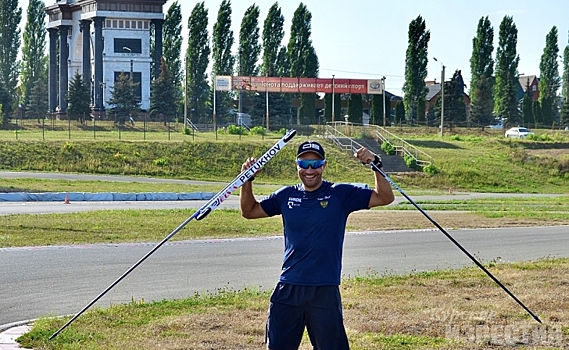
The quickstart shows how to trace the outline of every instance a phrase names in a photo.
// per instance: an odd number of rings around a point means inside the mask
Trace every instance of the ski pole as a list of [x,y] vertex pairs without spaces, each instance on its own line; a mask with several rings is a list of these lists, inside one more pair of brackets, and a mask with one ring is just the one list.
[[102,297],[122,280],[185,226],[193,219],[200,220],[204,218],[216,208],[236,190],[240,187],[247,181],[285,146],[296,134],[296,130],[291,129],[276,143],[267,151],[249,168],[243,171],[231,182],[215,195],[206,203],[162,240],[118,278],[61,327],[49,337],[49,341],[55,337]]
[[394,182],[389,177],[386,173],[373,163],[370,163],[374,170],[380,173],[390,184],[393,187],[398,191],[417,209],[432,223],[451,241],[465,254],[481,269],[513,299],[539,323],[542,323],[538,316],[536,315],[527,307],[510,291],[488,270],[457,241],[442,227],[432,218],[414,201]]

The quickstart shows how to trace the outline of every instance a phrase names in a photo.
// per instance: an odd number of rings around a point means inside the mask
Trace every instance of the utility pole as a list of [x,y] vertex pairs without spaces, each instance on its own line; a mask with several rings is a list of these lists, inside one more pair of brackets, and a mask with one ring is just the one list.
[[268,90],[269,92],[268,85],[268,71],[265,75],[265,80],[266,98],[266,131],[269,132],[269,99]]
[[331,120],[333,124],[335,121],[335,92],[334,88],[335,84],[335,75],[332,75],[332,98],[331,109],[332,107],[331,116]]
[[382,78],[382,84],[383,102],[383,126],[385,129],[386,125],[386,95],[385,82],[386,78],[384,75]]
[[184,80],[184,126],[187,127],[187,122],[188,118],[187,113],[187,83],[188,71],[187,73],[188,65],[188,58],[186,54],[185,58],[185,62],[184,73],[185,73]]
[[[133,80],[133,60],[131,55],[130,63],[130,78],[132,82]],[[130,54],[132,54],[132,49],[130,47],[124,46],[123,48],[124,50],[128,50]]]
[[[441,76],[441,116],[440,133],[440,137],[444,136],[444,92],[445,72],[445,65],[441,62],[440,62],[442,67]],[[432,58],[436,61],[439,61],[434,57]]]

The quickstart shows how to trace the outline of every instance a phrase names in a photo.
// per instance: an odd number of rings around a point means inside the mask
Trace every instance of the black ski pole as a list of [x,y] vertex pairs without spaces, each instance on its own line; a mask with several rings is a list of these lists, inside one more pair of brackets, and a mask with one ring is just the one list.
[[451,241],[465,254],[481,269],[512,298],[539,323],[542,323],[538,316],[536,315],[528,308],[510,291],[489,271],[473,256],[440,225],[432,218],[413,200],[394,182],[389,177],[386,173],[373,163],[370,165],[385,178],[390,184],[393,187],[398,191],[417,209],[432,223]]
[[296,134],[296,130],[291,129],[249,168],[243,171],[231,182],[215,195],[206,203],[162,240],[118,278],[61,327],[49,337],[49,341],[55,337],[108,292],[158,249],[177,233],[193,219],[200,220],[204,218],[216,208],[236,190],[240,187],[247,181],[285,146]]

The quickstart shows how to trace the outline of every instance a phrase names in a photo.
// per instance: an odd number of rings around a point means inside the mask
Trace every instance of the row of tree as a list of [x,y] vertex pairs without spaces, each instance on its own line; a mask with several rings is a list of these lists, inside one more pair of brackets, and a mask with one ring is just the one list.
[[[470,98],[471,102],[470,119],[466,121],[462,95],[464,91],[462,80],[455,74],[450,81],[445,81],[445,105],[451,108],[445,108],[444,120],[450,122],[467,122],[480,125],[487,125],[497,118],[502,118],[512,124],[528,123],[546,125],[552,125],[555,121],[561,125],[569,125],[569,44],[565,49],[563,57],[563,77],[559,77],[559,68],[558,61],[559,55],[557,27],[553,26],[546,38],[546,42],[540,62],[539,98],[536,102],[531,100],[529,84],[525,85],[525,93],[522,101],[518,100],[519,77],[518,69],[519,57],[517,53],[517,28],[511,16],[504,16],[499,28],[499,45],[496,51],[496,62],[493,58],[494,50],[494,30],[487,16],[479,20],[476,35],[473,39],[473,48],[470,61],[471,75]],[[410,23],[408,32],[409,44],[406,57],[405,82],[403,88],[406,119],[412,121],[430,117],[440,118],[440,101],[434,111],[426,114],[426,103],[425,98],[428,92],[425,83],[427,72],[429,32],[423,18],[419,16]],[[561,95],[557,95],[562,84]]]
[[[231,26],[232,20],[231,0],[222,0],[211,37],[208,31],[208,11],[203,0],[195,5],[187,22],[188,43],[182,60],[182,16],[178,0],[171,5],[165,17],[163,36],[163,61],[160,77],[152,82],[150,114],[165,120],[181,114],[184,105],[188,105],[189,117],[195,122],[225,124],[234,122],[234,93],[213,91],[213,78],[217,75],[274,76],[291,77],[317,77],[319,73],[319,61],[311,39],[311,23],[312,15],[304,4],[300,3],[293,16],[288,44],[284,45],[284,17],[277,1],[272,5],[260,28],[260,8],[254,4],[247,9],[241,21],[236,55],[232,51],[235,39]],[[558,74],[557,28],[553,27],[547,37],[540,65],[539,100],[531,103],[528,88],[522,104],[517,97],[518,79],[517,29],[511,16],[505,16],[500,24],[499,42],[494,63],[494,30],[487,16],[481,18],[473,42],[470,95],[471,102],[470,123],[486,125],[497,117],[505,118],[512,123],[532,122],[548,124],[558,119],[563,125],[569,121],[569,46],[565,48],[563,79]],[[0,81],[0,112],[4,124],[18,107],[34,117],[44,115],[47,110],[47,58],[45,54],[46,38],[44,3],[40,0],[30,0],[27,12],[28,19],[23,33],[22,62],[17,61],[21,33],[18,28],[22,15],[17,0],[0,0]],[[403,103],[396,111],[396,117],[410,122],[439,119],[441,114],[440,102],[428,111],[425,81],[427,74],[429,31],[423,18],[419,16],[409,24]],[[316,112],[314,94],[286,94],[270,93],[269,98],[271,124],[280,125],[291,123],[318,123],[332,118],[332,106],[337,120],[341,113],[341,98],[336,94],[334,104],[330,95],[324,98],[325,109],[322,114]],[[465,122],[464,84],[458,69],[450,80],[444,82],[445,122]],[[135,114],[140,102],[130,95],[136,84],[126,75],[118,79],[108,102],[114,106],[112,111],[125,117]],[[364,96],[353,94],[348,98],[348,113],[350,121],[361,122],[363,99],[371,102],[371,121],[382,124],[384,95]],[[253,123],[264,125],[266,110],[265,97],[252,93],[239,94],[239,112],[247,112],[253,116]],[[79,119],[87,112],[85,93],[77,75],[70,84],[68,99],[70,116]],[[301,102],[298,111],[293,111],[290,100],[297,96]],[[129,99],[137,103],[127,106],[122,102]],[[562,98],[556,95],[563,81]],[[213,120],[213,101],[215,101],[216,120]],[[211,62],[211,75],[206,71]]]

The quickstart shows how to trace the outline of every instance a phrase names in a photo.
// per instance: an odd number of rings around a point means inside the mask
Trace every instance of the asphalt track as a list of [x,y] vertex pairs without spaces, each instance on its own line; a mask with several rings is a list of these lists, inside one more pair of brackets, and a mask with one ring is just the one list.
[[[98,244],[91,245],[9,248],[0,249],[0,325],[50,315],[75,314],[151,249],[154,244]],[[277,279],[280,267],[283,242],[281,236],[268,238],[189,241],[167,243],[94,305],[100,307],[142,299],[146,301],[182,298],[198,293],[213,292],[223,288],[238,289],[255,286],[264,289],[272,289]],[[472,265],[471,261],[438,230],[380,231],[346,234],[343,275],[349,276],[374,271],[381,273],[402,273]],[[532,260],[547,257],[569,257],[567,238],[569,226],[555,227],[507,228],[499,229],[449,230],[450,234],[472,254],[485,262],[495,259],[506,261]],[[72,203],[68,205],[61,203],[0,203],[0,214],[64,212],[132,207],[143,208],[197,207],[201,201],[186,202],[134,202]],[[220,208],[236,207],[236,198],[229,198]],[[199,222],[191,222],[185,229],[199,229]],[[512,301],[513,308],[519,306]],[[504,293],[505,300],[510,297]]]

